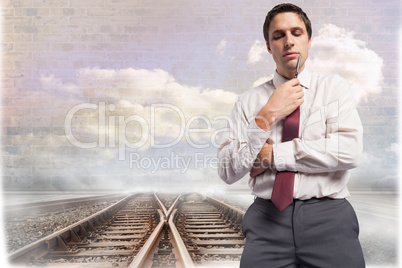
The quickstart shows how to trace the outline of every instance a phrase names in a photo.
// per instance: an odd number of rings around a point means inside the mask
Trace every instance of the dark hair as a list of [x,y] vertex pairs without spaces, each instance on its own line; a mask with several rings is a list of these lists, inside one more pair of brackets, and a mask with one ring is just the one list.
[[311,39],[312,33],[311,23],[305,12],[299,7],[295,5],[288,3],[283,3],[285,4],[280,4],[271,9],[268,13],[265,20],[263,28],[263,32],[266,42],[269,42],[269,28],[271,20],[277,15],[281,13],[287,12],[291,12],[297,14],[299,17],[304,23],[305,24],[309,39]]

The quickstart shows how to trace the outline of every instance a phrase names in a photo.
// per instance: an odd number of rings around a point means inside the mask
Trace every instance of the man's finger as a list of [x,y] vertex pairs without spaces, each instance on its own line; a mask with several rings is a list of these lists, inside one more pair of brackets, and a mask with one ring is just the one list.
[[286,82],[287,83],[292,86],[295,86],[300,85],[300,82],[298,78],[294,78]]
[[300,92],[296,92],[296,95],[297,99],[303,98],[304,96],[304,94],[301,90]]
[[296,93],[303,92],[303,87],[299,85],[297,85],[292,88],[294,88],[294,92]]

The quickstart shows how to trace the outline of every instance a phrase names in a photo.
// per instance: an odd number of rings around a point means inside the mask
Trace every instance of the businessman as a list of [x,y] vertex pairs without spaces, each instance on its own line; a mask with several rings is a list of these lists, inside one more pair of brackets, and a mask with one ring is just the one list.
[[248,176],[251,192],[256,198],[245,214],[242,227],[246,240],[240,266],[246,268],[259,267],[278,267],[361,268],[366,266],[358,237],[359,227],[354,210],[345,198],[350,195],[347,186],[350,176],[350,170],[358,165],[362,152],[362,125],[354,103],[354,99],[346,80],[335,74],[322,75],[312,73],[305,69],[305,64],[311,44],[311,22],[301,8],[292,4],[280,4],[268,12],[263,28],[263,32],[268,52],[271,54],[276,65],[276,71],[273,78],[265,83],[240,95],[231,113],[231,121],[218,150],[219,166],[218,171],[220,176],[226,183],[231,184]]

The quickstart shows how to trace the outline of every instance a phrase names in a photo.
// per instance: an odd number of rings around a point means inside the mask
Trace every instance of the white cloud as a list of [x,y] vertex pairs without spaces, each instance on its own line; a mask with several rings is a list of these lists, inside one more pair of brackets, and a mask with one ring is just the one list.
[[386,153],[387,152],[390,152],[395,154],[399,154],[400,150],[400,147],[398,143],[392,143],[389,147],[385,148]]
[[[181,136],[191,122],[190,128],[206,129],[211,122],[210,132],[193,134],[193,141],[207,140],[214,130],[219,126],[223,124],[222,120],[214,120],[215,116],[228,115],[233,106],[236,97],[235,93],[230,92],[219,89],[205,89],[183,85],[177,82],[174,77],[165,71],[158,69],[154,70],[138,69],[131,68],[119,70],[101,69],[97,68],[91,69],[86,68],[79,70],[77,79],[78,83],[63,83],[56,76],[41,77],[42,86],[48,89],[48,94],[58,94],[57,101],[66,105],[66,99],[59,96],[67,96],[72,97],[69,102],[70,108],[81,103],[91,103],[97,105],[97,109],[83,109],[74,114],[71,125],[76,139],[94,140],[99,137],[99,107],[104,103],[106,135],[106,141],[108,139],[111,127],[107,122],[112,116],[117,124],[121,126],[121,120],[127,120],[131,117],[134,121],[128,122],[124,128],[128,142],[142,144],[141,139],[148,141],[137,149],[146,150],[150,147],[151,140],[149,136],[152,130],[155,134],[155,140],[173,141]],[[59,117],[66,118],[67,111]]]
[[325,24],[319,31],[318,36],[312,39],[311,56],[306,64],[307,68],[319,73],[337,73],[346,79],[349,83],[354,93],[356,101],[359,102],[371,93],[380,93],[381,91],[383,76],[382,72],[383,62],[382,58],[372,50],[368,49],[365,42],[355,38],[355,33],[331,24]]
[[[39,134],[20,134],[13,137],[16,146],[29,144],[36,148],[36,145],[43,145],[35,153],[48,157],[48,161],[35,170],[36,175],[49,175],[60,169],[60,176],[68,176],[70,167],[81,167],[76,171],[85,174],[99,174],[96,172],[120,172],[124,175],[133,171],[129,169],[130,153],[139,152],[151,158],[165,154],[170,151],[184,157],[194,157],[195,153],[205,151],[193,145],[208,144],[206,151],[214,151],[219,138],[212,135],[216,131],[226,126],[227,121],[214,118],[218,116],[228,117],[236,99],[237,94],[219,89],[209,89],[184,85],[177,82],[173,76],[167,72],[159,69],[151,70],[130,68],[118,70],[92,68],[79,69],[75,81],[66,82],[53,75],[40,77],[42,91],[31,92],[32,105],[39,108],[32,111],[31,118],[39,118],[44,114],[49,117],[50,125],[44,126]],[[156,145],[174,143],[170,148],[160,149],[151,146],[151,131],[156,134],[154,140]],[[66,118],[70,118],[72,135],[64,134]],[[19,124],[21,128],[32,126],[28,119]],[[91,144],[97,143],[95,147],[80,148],[80,143]],[[85,109],[72,109],[86,103],[88,104]],[[123,149],[118,145],[122,138],[127,142],[122,145]],[[202,129],[189,134],[188,129]],[[141,144],[133,149],[132,144]],[[123,122],[131,118],[135,120]],[[46,103],[42,100],[52,100]],[[63,128],[62,134],[59,128]],[[125,159],[120,158],[123,154]]]
[[366,152],[363,152],[361,157],[361,161],[360,166],[375,166],[379,164],[377,163],[381,163],[381,159],[373,155]]
[[253,65],[257,63],[262,60],[264,52],[265,53],[267,53],[266,44],[258,40],[256,40],[251,47],[248,53],[248,62],[246,62],[250,65]]

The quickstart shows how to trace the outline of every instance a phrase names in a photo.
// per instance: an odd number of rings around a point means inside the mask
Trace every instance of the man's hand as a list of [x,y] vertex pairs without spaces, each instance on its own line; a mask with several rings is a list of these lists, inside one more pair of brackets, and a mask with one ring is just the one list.
[[256,159],[250,172],[250,176],[254,178],[258,175],[264,173],[266,169],[271,168],[272,168],[273,164],[273,145],[272,147],[273,142],[270,138],[264,143],[263,147],[257,156],[257,159]]
[[275,89],[273,93],[267,102],[257,115],[255,120],[258,127],[266,131],[270,131],[278,120],[289,115],[298,107],[305,101],[303,100],[304,94],[302,88],[298,79],[294,78],[295,79],[290,80],[283,84],[279,87]]

